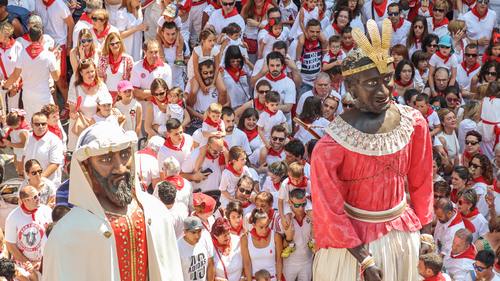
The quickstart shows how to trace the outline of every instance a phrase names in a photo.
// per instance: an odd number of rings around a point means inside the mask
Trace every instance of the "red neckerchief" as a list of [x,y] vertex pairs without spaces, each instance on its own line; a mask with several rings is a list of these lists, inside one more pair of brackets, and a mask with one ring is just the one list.
[[22,203],[21,204],[20,206],[23,212],[29,215],[31,215],[33,221],[35,221],[35,215],[38,209],[39,208],[37,208],[33,210],[28,210],[25,205],[26,204]]
[[220,244],[216,238],[214,237],[213,236],[212,240],[215,248],[218,250],[224,255],[225,252],[230,248],[231,244],[224,245]]
[[283,150],[283,147],[281,150],[277,151],[272,148],[269,148],[268,153],[268,155],[279,157],[281,157],[281,154]]
[[468,77],[469,75],[469,74],[476,70],[476,69],[480,68],[480,64],[476,62],[476,64],[469,68],[467,68],[465,61],[465,59],[461,64],[464,70],[466,71]]
[[386,10],[387,0],[383,0],[383,2],[378,4],[374,1],[372,1],[372,6],[374,9],[376,13],[379,17],[382,17],[384,14]]
[[116,61],[114,61],[114,57],[113,54],[110,53],[109,55],[109,59],[108,59],[112,74],[116,74],[123,59],[123,55],[120,55],[119,59]]
[[329,49],[328,54],[330,56],[330,60],[331,62],[333,58],[333,61],[337,60],[340,55],[342,54],[342,50],[339,50],[337,54],[332,53]]
[[416,36],[414,37],[415,45],[416,45],[422,41],[422,40],[421,36],[420,38],[417,38]]
[[308,182],[308,178],[305,176],[303,176],[301,182],[300,181],[298,185],[293,184],[289,178],[289,184],[295,188],[304,189],[307,187]]
[[499,184],[497,184],[497,180],[495,179],[493,182],[493,187],[495,192],[500,193],[500,188],[496,186]]
[[175,176],[170,176],[165,179],[167,181],[171,183],[175,186],[178,191],[182,190],[184,186],[184,179],[179,175],[173,175]]
[[38,42],[33,42],[28,46],[26,47],[26,51],[31,58],[34,59],[38,57],[40,53],[44,50],[42,44]]
[[397,25],[392,25],[394,32],[396,32],[404,23],[404,19],[402,18],[400,18],[399,23],[398,21]]
[[433,30],[434,30],[440,27],[448,24],[449,22],[448,18],[444,17],[440,22],[436,23],[433,17],[432,21],[433,25]]
[[209,5],[212,5],[216,10],[222,8],[222,7],[218,2],[217,0],[213,1],[211,1],[209,0]]
[[266,1],[263,5],[260,12],[257,11],[257,7],[254,7],[254,16],[256,16],[260,18],[261,19],[263,18],[265,13],[266,13],[268,8],[270,7],[268,7],[270,3],[271,2]]
[[412,84],[413,82],[413,80],[411,80],[406,83],[404,83],[399,80],[394,80],[397,85],[401,87],[406,87]]
[[[225,158],[223,153],[220,153],[218,157],[218,164],[220,165],[224,165],[225,163]],[[212,161],[216,159],[216,157],[211,154],[207,151],[206,156],[206,158]]]
[[252,237],[256,239],[257,241],[264,240],[264,241],[268,239],[270,234],[271,230],[269,227],[264,235],[260,235],[256,232],[256,228],[253,228],[250,233]]
[[246,75],[246,72],[242,69],[235,68],[231,66],[225,69],[227,72],[235,82],[239,82],[240,78],[245,75]]
[[241,176],[243,172],[243,168],[242,167],[241,171],[237,171],[232,165],[228,164],[227,166],[226,164],[226,169],[230,171],[231,173],[237,177],[240,177]]
[[428,106],[427,112],[426,113],[426,117],[425,115],[426,119],[434,112],[434,111],[431,106]]
[[451,54],[447,56],[446,56],[439,51],[441,50],[437,50],[435,54],[440,58],[442,59],[445,64],[447,63],[451,56]]
[[306,11],[310,12],[314,10],[315,7],[312,8],[310,7],[305,3],[304,3],[303,7]]
[[222,119],[220,119],[217,121],[212,120],[210,117],[206,117],[208,118],[205,118],[204,123],[205,123],[210,126],[217,129],[217,131],[221,131],[222,129],[221,130]]
[[22,38],[29,42],[31,42],[31,38],[30,38],[28,33],[27,33],[23,35]]
[[451,258],[458,259],[465,258],[469,259],[474,260],[476,255],[476,249],[474,245],[475,244],[471,244],[465,251],[457,255],[451,254]]
[[86,89],[90,89],[96,86],[97,85],[97,81],[93,80],[95,81],[91,81],[93,82],[91,83],[90,84],[83,81],[82,82],[82,86],[86,88]]
[[294,216],[294,218],[301,228],[303,225],[304,220],[306,217],[305,213],[304,215],[300,221],[298,220],[296,216]]
[[483,176],[479,176],[479,177],[473,179],[474,183],[483,183],[487,185],[490,185],[491,183],[487,181],[486,180]]
[[354,45],[355,45],[354,43],[349,46],[345,45],[343,41],[341,41],[341,46],[345,53],[346,51],[346,53],[349,52],[352,48],[353,50]]
[[479,213],[478,209],[477,207],[473,209],[470,213],[465,215],[463,213],[462,216],[465,219],[469,219],[478,215]]
[[258,132],[257,127],[252,130],[243,129],[242,131],[245,133],[250,143],[255,137],[259,136],[258,135]]
[[225,19],[238,15],[238,12],[235,6],[230,13],[229,11],[228,15],[227,13],[226,15],[223,9],[222,10],[222,14],[224,18]]
[[275,82],[285,78],[286,76],[285,72],[284,71],[283,69],[279,76],[275,77],[272,76],[270,72],[267,73],[265,77],[269,80]]
[[465,228],[472,232],[473,234],[475,231],[475,226],[468,220],[464,220],[460,212],[456,211],[456,215],[455,217],[448,227],[451,227],[460,223],[461,222],[464,224]]
[[[240,235],[242,230],[243,230],[243,221],[240,221],[240,223],[235,229],[231,224],[231,230],[237,234],[238,235]],[[248,201],[246,201],[244,205],[242,202],[242,207],[244,208],[248,207],[251,203]],[[247,206],[243,206],[247,203],[249,204]]]
[[14,38],[10,38],[9,42],[4,46],[3,43],[0,47],[2,49],[5,51],[11,48],[14,44],[16,42]]
[[145,57],[143,60],[143,68],[149,72],[150,73],[152,73],[157,67],[162,66],[164,65],[162,60],[159,57],[153,64],[149,64],[148,60]]
[[430,277],[427,278],[422,281],[446,281],[446,279],[442,274],[441,272],[438,272],[438,274],[434,276]]
[[456,212],[455,218],[451,221],[451,222],[448,227],[451,227],[460,223],[461,222],[463,222],[461,214],[457,211]]
[[43,134],[44,135],[38,136],[33,132],[33,137],[34,137],[36,141],[38,141],[44,137],[47,133],[49,130],[48,130]]
[[185,140],[184,136],[183,136],[180,144],[179,145],[175,145],[172,143],[171,138],[167,137],[165,140],[164,145],[165,146],[170,149],[176,151],[181,151],[183,147]]
[[304,42],[304,50],[309,51],[307,50],[312,50],[318,46],[319,40],[320,39],[317,39],[312,41],[306,38]]
[[488,13],[488,9],[486,9],[486,12],[481,16],[477,10],[477,5],[471,10],[472,14],[474,14],[478,19],[478,21],[480,21],[486,17]]
[[467,6],[471,7],[475,4],[476,0],[463,0],[463,4],[464,2]]
[[281,186],[281,182],[277,182],[277,183],[272,182],[273,186],[275,189],[275,190],[279,191],[279,190]]
[[264,111],[268,113],[270,117],[274,116],[278,111],[274,112],[272,112],[266,107],[265,106]]
[[110,30],[110,26],[108,23],[107,26],[100,32],[99,32],[94,28],[93,27],[94,35],[95,33],[97,39],[99,40],[105,38],[108,34]]
[[[251,202],[247,200],[246,201],[241,203],[242,208],[244,209],[250,206],[251,204]],[[242,225],[242,222],[241,223]]]
[[259,111],[263,111],[265,107],[265,104],[261,103],[259,100],[259,98],[256,98],[254,99],[255,109]]
[[270,36],[272,36],[277,40],[278,40],[281,34],[281,33],[277,35],[276,36],[272,30],[272,25],[271,27],[268,23],[265,28]]
[[91,59],[89,58],[93,59],[95,52],[95,50],[92,50],[88,55],[87,53],[84,49],[84,53],[85,59]]
[[59,139],[63,140],[63,136],[62,132],[59,127],[58,125],[53,126],[49,125],[48,126],[48,130],[53,133],[57,136],[59,137]]
[[338,34],[340,35],[342,31],[343,30],[339,27],[338,27],[337,23],[334,22],[332,25],[333,28],[337,33]]
[[84,12],[80,17],[80,19],[78,20],[84,21],[90,24],[93,24],[93,20],[90,18],[86,12]]
[[48,0],[46,1],[42,0],[42,2],[45,6],[47,10],[55,1],[56,0]]
[[268,216],[271,221],[274,221],[274,217],[275,213],[274,209],[270,208],[268,211]]
[[137,153],[140,154],[149,155],[155,158],[157,158],[157,152],[155,152],[152,148],[148,147],[147,147],[143,149],[138,151]]

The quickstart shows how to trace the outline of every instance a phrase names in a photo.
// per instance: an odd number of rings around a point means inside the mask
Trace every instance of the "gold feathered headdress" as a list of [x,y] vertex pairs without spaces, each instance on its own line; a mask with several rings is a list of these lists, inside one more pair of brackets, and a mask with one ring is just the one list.
[[[393,29],[390,19],[383,19],[382,28],[382,36],[381,36],[376,22],[372,19],[367,21],[367,29],[371,42],[364,33],[363,31],[357,28],[353,29],[352,35],[358,47],[351,52],[350,52],[345,60],[347,62],[343,64],[343,70],[342,72],[343,76],[348,76],[376,67],[381,74],[387,73],[389,71],[388,66],[394,59],[389,55],[389,51]],[[356,62],[364,58],[368,58],[373,62],[355,68]]]

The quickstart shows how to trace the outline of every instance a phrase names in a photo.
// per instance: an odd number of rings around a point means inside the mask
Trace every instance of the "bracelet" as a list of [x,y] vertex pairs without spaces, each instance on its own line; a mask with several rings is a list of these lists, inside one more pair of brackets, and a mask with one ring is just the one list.
[[364,272],[369,268],[375,266],[375,259],[370,255],[369,255],[361,262],[360,267],[360,276],[363,276]]

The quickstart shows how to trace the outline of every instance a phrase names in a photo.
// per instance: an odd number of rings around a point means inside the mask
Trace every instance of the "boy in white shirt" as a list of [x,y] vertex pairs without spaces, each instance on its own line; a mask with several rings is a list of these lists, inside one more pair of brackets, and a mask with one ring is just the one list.
[[433,110],[429,102],[429,98],[428,95],[424,94],[418,94],[415,100],[415,108],[421,112],[422,114],[426,119],[428,123],[432,138],[434,136],[441,131],[440,126],[440,121],[437,112]]
[[322,71],[325,72],[332,69],[333,67],[341,65],[343,60],[346,56],[341,47],[341,37],[338,35],[334,35],[329,38],[329,49],[328,53],[323,56],[322,63]]
[[265,106],[264,111],[260,113],[258,123],[257,121],[258,131],[259,135],[265,145],[268,149],[270,146],[269,141],[271,133],[271,129],[276,125],[282,124],[285,126],[287,120],[283,112],[278,109],[280,102],[280,96],[277,92],[273,91],[269,91],[265,97]]
[[279,7],[281,15],[281,19],[284,26],[291,28],[294,23],[295,19],[297,18],[299,9],[298,8],[294,2],[290,0],[283,0],[279,2]]
[[287,42],[289,35],[289,28],[285,27],[279,18],[270,18],[267,25],[259,34],[258,37],[259,46],[258,49],[258,58],[260,59],[266,57],[268,53],[272,52],[272,47],[274,43],[278,41],[282,41]]
[[[165,43],[165,39],[163,37],[161,30],[165,22],[174,22],[179,30],[182,28],[182,21],[178,14],[178,7],[174,4],[169,4],[165,9],[162,14],[162,16],[158,19],[157,24],[157,40],[160,42]],[[176,47],[176,58],[174,64],[179,65],[184,65],[183,55],[184,39],[180,32],[177,33],[177,38],[175,43]]]
[[[453,86],[456,80],[458,61],[457,57],[452,52],[452,39],[449,35],[445,35],[440,38],[439,43],[439,50],[430,57],[429,64],[429,77],[434,77],[434,73],[437,68],[442,67],[446,68],[450,71],[451,75],[449,83],[449,86]],[[433,93],[435,92],[434,83],[433,78],[428,80],[430,88]]]

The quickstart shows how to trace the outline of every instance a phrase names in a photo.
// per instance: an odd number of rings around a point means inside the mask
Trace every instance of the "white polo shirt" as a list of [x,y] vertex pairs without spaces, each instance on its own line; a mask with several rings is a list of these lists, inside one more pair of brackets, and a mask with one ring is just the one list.
[[223,16],[222,12],[223,8],[215,10],[212,14],[211,14],[207,23],[207,26],[213,26],[217,34],[220,34],[223,28],[227,26],[231,23],[235,23],[239,25],[240,26],[242,31],[246,30],[245,29],[245,20],[239,14],[226,18]]
[[231,134],[227,134],[227,130],[224,139],[228,145],[229,149],[235,146],[239,146],[243,148],[247,154],[248,155],[250,155],[252,151],[251,150],[249,142],[247,137],[245,133],[235,126]]
[[64,146],[60,138],[48,130],[47,132],[42,138],[38,140],[34,137],[33,133],[31,133],[27,141],[24,154],[24,161],[23,166],[29,159],[37,159],[40,163],[41,168],[45,170],[50,164],[57,164],[59,165],[55,172],[48,178],[58,186],[61,182],[62,170],[62,166],[64,162]]
[[41,17],[44,25],[44,29],[46,33],[50,35],[55,41],[56,45],[65,45],[67,40],[68,27],[65,21],[66,18],[71,17],[71,13],[66,3],[62,0],[55,0],[51,5],[47,7],[43,2],[43,0],[36,0],[35,5],[35,10],[37,14]]
[[459,85],[461,89],[465,89],[470,90],[471,80],[475,75],[479,73],[480,69],[480,66],[478,62],[477,67],[477,69],[475,66],[470,69],[466,69],[464,66],[466,62],[462,62],[457,68],[457,75],[456,80]]
[[163,163],[165,159],[171,156],[175,158],[179,163],[182,167],[183,162],[187,159],[191,152],[193,143],[193,138],[189,135],[184,133],[183,135],[184,141],[178,147],[168,145],[166,143],[159,149],[157,157],[158,159],[158,164],[161,169],[163,167]]
[[[193,190],[201,189],[201,192],[213,191],[214,190],[219,190],[219,186],[221,179],[222,171],[222,167],[226,164],[223,160],[223,154],[221,153],[217,159],[212,160],[205,157],[202,164],[200,171],[205,171],[208,167],[213,172],[204,180],[198,183],[192,181]],[[195,163],[198,157],[199,153],[199,148],[194,150],[182,164],[182,173],[193,173],[194,171]]]
[[[14,70],[17,61],[20,56],[20,55],[23,50],[21,43],[12,39],[13,40],[14,40],[13,44],[10,48],[6,49],[0,48],[0,58],[2,62],[3,66],[3,67],[0,72],[0,77],[2,77],[2,79],[7,80],[10,75]],[[8,77],[5,77],[4,72],[5,70],[7,76]]]
[[432,33],[436,35],[440,38],[445,35],[450,35],[450,33],[448,29],[448,23],[447,23],[436,28],[434,28],[433,19],[432,17],[428,17],[427,20],[428,27],[429,33]]
[[[467,37],[473,40],[477,40],[483,37],[489,38],[490,40],[493,28],[496,26],[497,18],[497,14],[493,9],[488,9],[486,15],[481,19],[480,19],[470,11],[464,14],[462,17],[466,24],[467,30]],[[479,46],[478,50],[479,54],[483,54],[486,49],[486,46]]]

